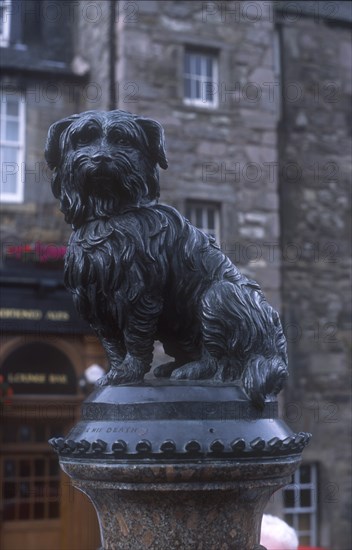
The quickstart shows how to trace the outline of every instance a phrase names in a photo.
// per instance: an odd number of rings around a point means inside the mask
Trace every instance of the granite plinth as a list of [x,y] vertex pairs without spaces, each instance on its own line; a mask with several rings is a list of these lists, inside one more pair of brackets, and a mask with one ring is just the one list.
[[144,548],[159,550],[178,548],[184,550],[259,550],[261,520],[263,511],[270,497],[276,490],[290,482],[292,475],[301,459],[297,456],[271,460],[230,461],[206,461],[198,462],[141,464],[137,462],[109,464],[103,461],[95,462],[81,460],[74,462],[68,458],[61,457],[60,462],[62,468],[71,478],[74,486],[86,494],[94,504],[99,520],[103,550],[138,550]]

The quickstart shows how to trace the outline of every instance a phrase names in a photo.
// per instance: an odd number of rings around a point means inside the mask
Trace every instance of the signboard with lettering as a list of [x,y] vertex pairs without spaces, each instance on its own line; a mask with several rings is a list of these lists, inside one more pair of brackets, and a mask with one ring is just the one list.
[[75,370],[68,357],[60,350],[54,346],[41,342],[32,342],[18,348],[8,356],[2,364],[1,371],[5,381],[11,386],[14,394],[75,394],[77,391],[77,380]]
[[81,334],[93,332],[88,324],[81,320],[74,308],[72,298],[68,291],[63,288],[45,289],[29,287],[25,286],[9,287],[2,285],[0,291],[0,320],[2,331],[20,332],[51,333]]

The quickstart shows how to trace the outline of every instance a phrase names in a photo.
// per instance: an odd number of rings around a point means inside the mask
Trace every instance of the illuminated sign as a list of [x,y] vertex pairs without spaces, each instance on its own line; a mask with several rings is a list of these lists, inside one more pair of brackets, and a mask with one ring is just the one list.
[[70,321],[70,314],[68,311],[56,310],[51,310],[44,312],[38,309],[28,309],[6,308],[0,308],[0,319],[16,319],[39,320],[45,319],[51,321]]
[[87,323],[80,318],[75,310],[71,295],[66,289],[62,288],[52,290],[44,291],[39,288],[21,286],[17,287],[13,286],[7,287],[3,285],[0,289],[1,296],[0,319],[3,332],[35,332],[36,334],[55,333],[78,334],[91,333],[92,331]]
[[3,363],[1,369],[1,373],[4,379],[12,388],[14,395],[19,394],[75,394],[77,390],[77,382],[75,370],[68,357],[60,350],[54,346],[41,342],[32,342],[18,348],[7,357]]

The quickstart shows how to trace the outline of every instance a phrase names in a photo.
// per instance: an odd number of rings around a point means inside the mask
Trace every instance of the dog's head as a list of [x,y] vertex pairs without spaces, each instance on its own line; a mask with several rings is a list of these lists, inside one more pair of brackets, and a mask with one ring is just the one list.
[[141,206],[155,203],[159,196],[159,174],[158,167],[167,168],[164,144],[164,134],[162,126],[156,121],[119,110],[108,112],[90,111],[70,116],[55,123],[49,129],[45,153],[46,162],[53,171],[52,190],[55,197],[60,199],[61,209],[64,213],[66,221],[76,227],[84,223],[89,219],[114,215],[131,206]]

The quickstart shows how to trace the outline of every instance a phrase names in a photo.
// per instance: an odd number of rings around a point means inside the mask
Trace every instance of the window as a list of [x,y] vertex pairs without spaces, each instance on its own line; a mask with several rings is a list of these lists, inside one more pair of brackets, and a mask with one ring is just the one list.
[[186,206],[186,216],[192,224],[201,229],[206,233],[214,237],[217,243],[220,243],[220,210],[219,205],[208,203],[189,202]]
[[212,53],[206,53],[194,50],[186,49],[184,59],[184,101],[186,104],[210,107],[217,107],[218,103],[218,69],[217,56]]
[[10,34],[10,26],[11,0],[0,0],[0,46],[4,47],[8,46]]
[[0,437],[2,452],[0,460],[0,469],[2,485],[3,521],[52,519],[60,517],[60,470],[57,458],[48,448],[47,440],[51,437],[57,437],[63,433],[64,425],[52,423],[27,420],[23,421],[7,419],[3,426]]
[[23,185],[22,170],[24,159],[24,142],[25,120],[25,105],[23,99],[20,94],[7,93],[4,89],[1,99],[1,111],[0,115],[1,123],[1,176],[0,197],[3,202],[23,202]]
[[317,466],[314,464],[303,464],[294,474],[293,483],[283,489],[284,514],[284,518],[296,531],[299,538],[300,545],[305,546],[317,546]]

